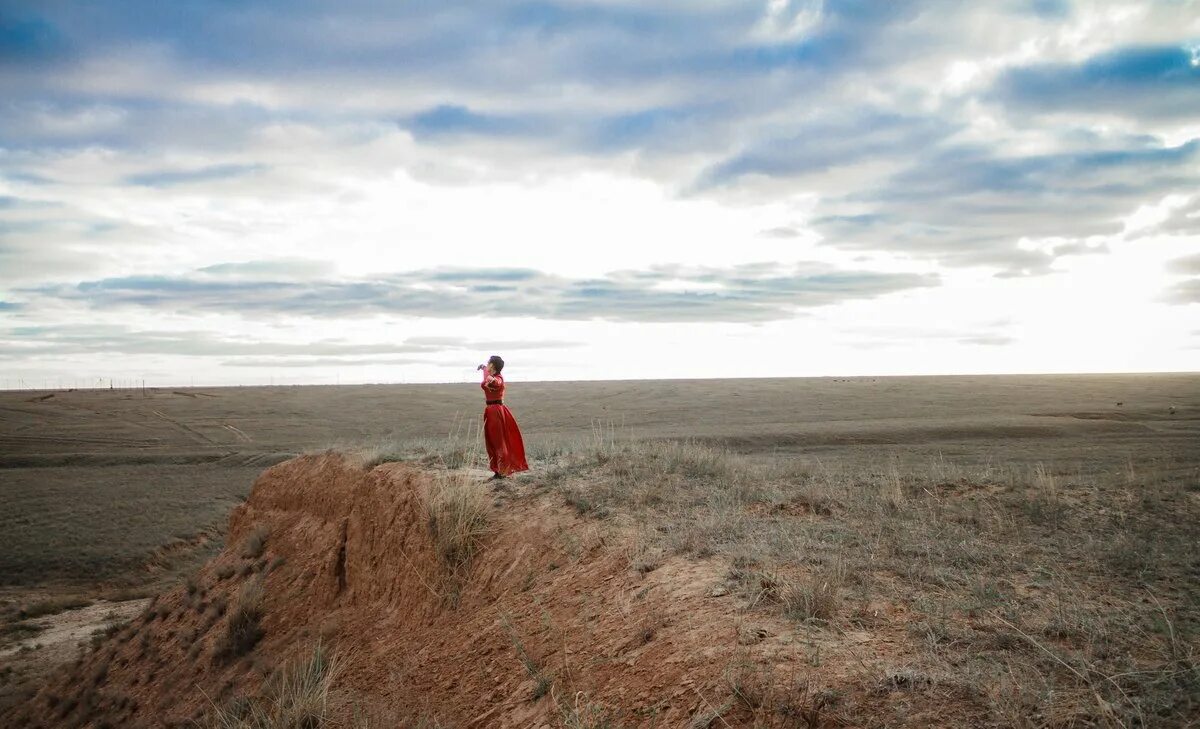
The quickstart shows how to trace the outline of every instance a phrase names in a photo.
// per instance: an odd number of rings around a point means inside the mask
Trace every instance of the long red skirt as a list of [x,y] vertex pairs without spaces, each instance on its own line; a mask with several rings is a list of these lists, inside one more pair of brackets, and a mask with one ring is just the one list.
[[505,476],[518,472],[528,470],[523,441],[517,422],[508,407],[502,404],[486,405],[484,412],[484,435],[490,470]]

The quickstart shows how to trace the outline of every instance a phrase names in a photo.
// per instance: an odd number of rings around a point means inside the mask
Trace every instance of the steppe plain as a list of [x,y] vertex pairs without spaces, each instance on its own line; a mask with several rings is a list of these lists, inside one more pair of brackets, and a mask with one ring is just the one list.
[[[1199,711],[1196,650],[1200,621],[1200,374],[909,377],[567,382],[521,382],[514,371],[506,400],[522,424],[534,469],[511,488],[551,488],[582,517],[601,520],[614,510],[666,535],[650,553],[730,561],[730,589],[752,593],[743,610],[780,609],[807,626],[868,629],[882,606],[904,605],[913,619],[909,637],[930,654],[878,679],[879,690],[937,693],[972,656],[1010,665],[1005,677],[973,675],[961,681],[980,693],[992,723],[1186,725]],[[465,446],[476,459],[481,394],[473,383],[453,384],[0,392],[0,661],[5,705],[20,702],[43,673],[74,656],[79,635],[54,624],[84,613],[114,622],[157,592],[170,589],[222,547],[229,510],[243,501],[261,470],[299,454],[331,450],[416,458]],[[737,507],[758,521],[732,525],[708,495],[699,499],[687,484],[704,482],[704,494],[721,493],[723,476],[753,468],[789,476]],[[779,585],[819,574],[838,585],[827,611],[792,605]],[[638,478],[661,481],[667,491],[648,501],[620,491]],[[678,466],[647,467],[644,459],[673,448],[687,449]],[[830,704],[823,721],[854,723],[853,706]],[[772,725],[771,710],[760,705],[741,710]],[[56,630],[71,640],[38,643]]]

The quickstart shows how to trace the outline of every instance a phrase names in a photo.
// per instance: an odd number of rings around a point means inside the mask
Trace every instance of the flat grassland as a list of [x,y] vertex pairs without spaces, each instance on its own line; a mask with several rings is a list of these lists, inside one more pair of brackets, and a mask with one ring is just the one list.
[[[962,689],[987,693],[996,713],[1044,724],[1178,722],[1199,709],[1200,679],[1195,655],[1200,622],[1200,374],[631,381],[510,384],[507,399],[525,434],[534,470],[516,481],[558,489],[578,513],[599,518],[619,511],[645,526],[644,569],[667,553],[729,558],[731,585],[765,608],[781,610],[799,620],[867,630],[889,610],[912,616],[911,640],[928,647],[928,662],[885,679],[944,692],[949,673],[972,674]],[[227,510],[246,495],[258,471],[293,454],[333,448],[364,451],[369,459],[416,455],[476,458],[480,391],[468,384],[0,392],[0,644],[27,636],[30,616],[97,597],[160,590],[220,546]]]

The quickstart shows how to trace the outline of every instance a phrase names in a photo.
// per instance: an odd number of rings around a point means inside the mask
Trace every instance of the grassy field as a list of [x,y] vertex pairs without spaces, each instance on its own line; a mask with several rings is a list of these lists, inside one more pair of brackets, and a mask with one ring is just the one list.
[[[848,639],[907,622],[908,634],[892,655],[873,653],[869,658],[893,667],[865,680],[883,690],[911,691],[913,699],[982,705],[1000,726],[1189,726],[1200,713],[1200,483],[1194,462],[1180,459],[1138,470],[1131,464],[1108,473],[1066,465],[956,464],[946,460],[833,463],[819,458],[758,459],[696,445],[672,443],[617,443],[563,453],[536,485],[557,490],[581,514],[630,522],[642,533],[633,567],[652,572],[666,555],[719,556],[729,560],[728,586],[747,598],[750,612],[773,611],[795,620],[800,635],[818,645],[832,635]],[[904,716],[883,717],[869,712],[841,717],[851,724],[906,724]],[[760,698],[782,688],[759,684],[747,690]]]
[[[508,398],[534,451],[548,453],[566,445],[602,440],[637,443],[680,439],[765,460],[797,461],[829,471],[949,475],[959,472],[1020,480],[1041,472],[1046,483],[1067,484],[1122,477],[1133,483],[1179,483],[1196,477],[1200,434],[1200,377],[1189,375],[963,377],[553,383],[513,383]],[[472,428],[481,408],[477,386],[441,385],[247,388],[142,391],[0,392],[0,542],[9,546],[0,557],[0,586],[30,586],[47,582],[111,580],[154,557],[155,550],[218,529],[229,506],[247,493],[257,471],[292,454],[326,448],[446,440]]]
[[[535,469],[524,483],[556,491],[583,516],[619,520],[640,530],[639,569],[652,570],[664,554],[720,555],[730,561],[729,584],[762,610],[782,611],[804,625],[851,632],[886,618],[909,620],[911,639],[926,647],[920,661],[896,668],[898,677],[923,691],[982,693],[995,711],[1053,726],[1111,718],[1114,725],[1150,725],[1199,711],[1195,654],[1200,618],[1200,375],[1113,375],[544,383],[512,383],[507,399],[523,427]],[[63,604],[116,590],[153,589],[178,578],[221,544],[224,514],[245,495],[259,470],[292,454],[330,448],[357,449],[370,459],[420,455],[458,462],[473,449],[481,403],[475,384],[447,385],[239,388],[154,391],[0,392],[0,609],[10,627],[38,604]]]

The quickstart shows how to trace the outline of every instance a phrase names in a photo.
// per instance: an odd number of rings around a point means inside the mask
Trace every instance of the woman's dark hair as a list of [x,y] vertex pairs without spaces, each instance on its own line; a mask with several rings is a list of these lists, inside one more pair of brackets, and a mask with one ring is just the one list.
[[495,373],[500,373],[504,366],[504,361],[499,355],[493,355],[489,358],[488,363],[494,366]]

